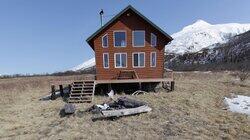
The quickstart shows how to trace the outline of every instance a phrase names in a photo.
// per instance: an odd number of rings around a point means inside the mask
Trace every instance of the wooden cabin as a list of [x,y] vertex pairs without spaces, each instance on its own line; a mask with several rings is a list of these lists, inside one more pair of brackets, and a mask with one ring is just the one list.
[[[110,89],[119,88],[128,89],[143,90],[142,87],[150,87],[152,90],[152,84],[155,88],[158,83],[170,83],[170,89],[173,89],[174,81],[171,75],[168,79],[164,75],[165,71],[164,66],[164,47],[173,39],[169,35],[157,26],[135,9],[131,6],[128,6],[88,38],[87,41],[90,46],[95,51],[96,67],[96,73],[95,78],[81,81],[74,81],[70,86],[70,96],[69,101],[70,103],[91,102],[93,99],[95,93],[107,93]],[[51,91],[55,91],[53,87]]]
[[173,38],[153,23],[134,8],[132,6],[128,6],[98,30],[90,36],[87,40],[88,43],[95,53],[96,65],[96,77],[97,83],[114,82],[119,83],[123,80],[134,79],[142,79],[146,80],[163,79],[164,77],[164,53],[165,47]]

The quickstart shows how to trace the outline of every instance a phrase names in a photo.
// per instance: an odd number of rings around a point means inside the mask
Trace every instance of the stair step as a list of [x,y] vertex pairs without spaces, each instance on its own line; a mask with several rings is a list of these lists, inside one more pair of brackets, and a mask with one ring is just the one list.
[[71,89],[74,88],[83,88],[85,86],[72,86]]
[[83,91],[82,94],[93,94],[93,91]]
[[76,91],[81,90],[83,90],[83,88],[71,88],[71,91],[76,90]]
[[73,82],[73,84],[83,84],[85,82],[81,81],[77,81]]
[[68,103],[91,103],[93,101],[91,100],[86,100],[82,101],[68,101]]
[[92,80],[88,81],[84,81],[84,83],[94,83],[94,81],[90,81]]
[[94,85],[84,85],[84,87],[94,87]]
[[71,89],[71,91],[93,91],[93,88],[82,88],[80,89]]
[[73,84],[72,87],[83,87],[85,85],[81,84]]
[[75,89],[71,90],[72,91],[78,92],[79,90],[80,92],[84,89],[73,90]]
[[81,88],[88,89],[93,89],[93,86],[85,86]]
[[90,103],[93,101],[91,100],[69,100],[68,103],[87,103],[85,102]]
[[73,100],[87,100],[91,99],[91,96],[87,97],[88,96],[84,97],[71,97],[68,99]]
[[71,91],[71,93],[74,93],[72,94],[77,93],[82,93],[82,91]]
[[70,96],[92,96],[94,94],[90,93],[77,93],[73,94],[70,94]]
[[93,91],[93,89],[84,89],[81,91]]
[[92,96],[94,94],[92,93],[82,93],[82,96],[87,96],[88,95]]
[[67,102],[70,102],[83,101],[93,101],[90,99],[86,99],[82,100],[78,99],[72,99]]
[[94,83],[94,81],[84,81],[84,83]]
[[80,96],[84,93],[73,93],[71,94],[69,95],[71,96]]

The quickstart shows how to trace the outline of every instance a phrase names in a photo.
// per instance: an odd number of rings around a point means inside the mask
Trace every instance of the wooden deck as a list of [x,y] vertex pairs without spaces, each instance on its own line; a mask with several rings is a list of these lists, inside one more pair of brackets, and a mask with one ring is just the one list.
[[122,79],[116,80],[118,79],[112,80],[95,80],[95,83],[98,84],[108,84],[123,83],[147,83],[162,82],[170,82],[175,81],[171,78],[152,78],[150,79]]

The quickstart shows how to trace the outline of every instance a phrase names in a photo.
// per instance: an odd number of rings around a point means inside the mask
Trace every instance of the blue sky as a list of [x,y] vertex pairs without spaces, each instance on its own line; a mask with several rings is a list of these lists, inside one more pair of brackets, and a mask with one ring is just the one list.
[[233,22],[244,23],[250,23],[250,0],[0,0],[0,74],[29,73],[40,73],[60,71],[66,70],[75,66],[93,57],[94,53],[85,40],[90,35],[100,27],[99,14],[100,9],[104,9],[105,14],[104,22],[108,21],[112,16],[107,16],[116,14],[125,7],[130,4],[164,30],[168,33],[171,34],[180,30],[185,26],[191,24],[200,18],[212,24]]

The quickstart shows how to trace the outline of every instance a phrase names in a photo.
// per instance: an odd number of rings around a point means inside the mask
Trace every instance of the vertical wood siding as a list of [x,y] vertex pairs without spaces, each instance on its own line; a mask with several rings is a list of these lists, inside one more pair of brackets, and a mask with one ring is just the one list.
[[[162,78],[164,70],[164,47],[168,42],[164,36],[164,35],[150,25],[132,11],[127,11],[100,33],[94,38],[93,43],[95,52],[96,64],[96,76],[97,80],[105,80],[112,79],[116,78],[120,71],[121,70],[135,70],[141,79],[148,78]],[[118,48],[119,47],[114,47],[113,41],[113,30],[125,30],[127,37],[127,46]],[[132,47],[132,30],[145,30],[145,47]],[[132,52],[145,52],[145,68],[133,68],[132,63]],[[114,57],[114,53],[119,53],[123,52],[127,53],[127,68],[115,68]],[[157,52],[156,67],[150,67],[150,52]],[[103,53],[109,53],[109,68],[107,69],[103,68]],[[108,48],[102,48],[102,36],[108,33]],[[157,37],[157,47],[151,47],[151,33],[154,33]]]

